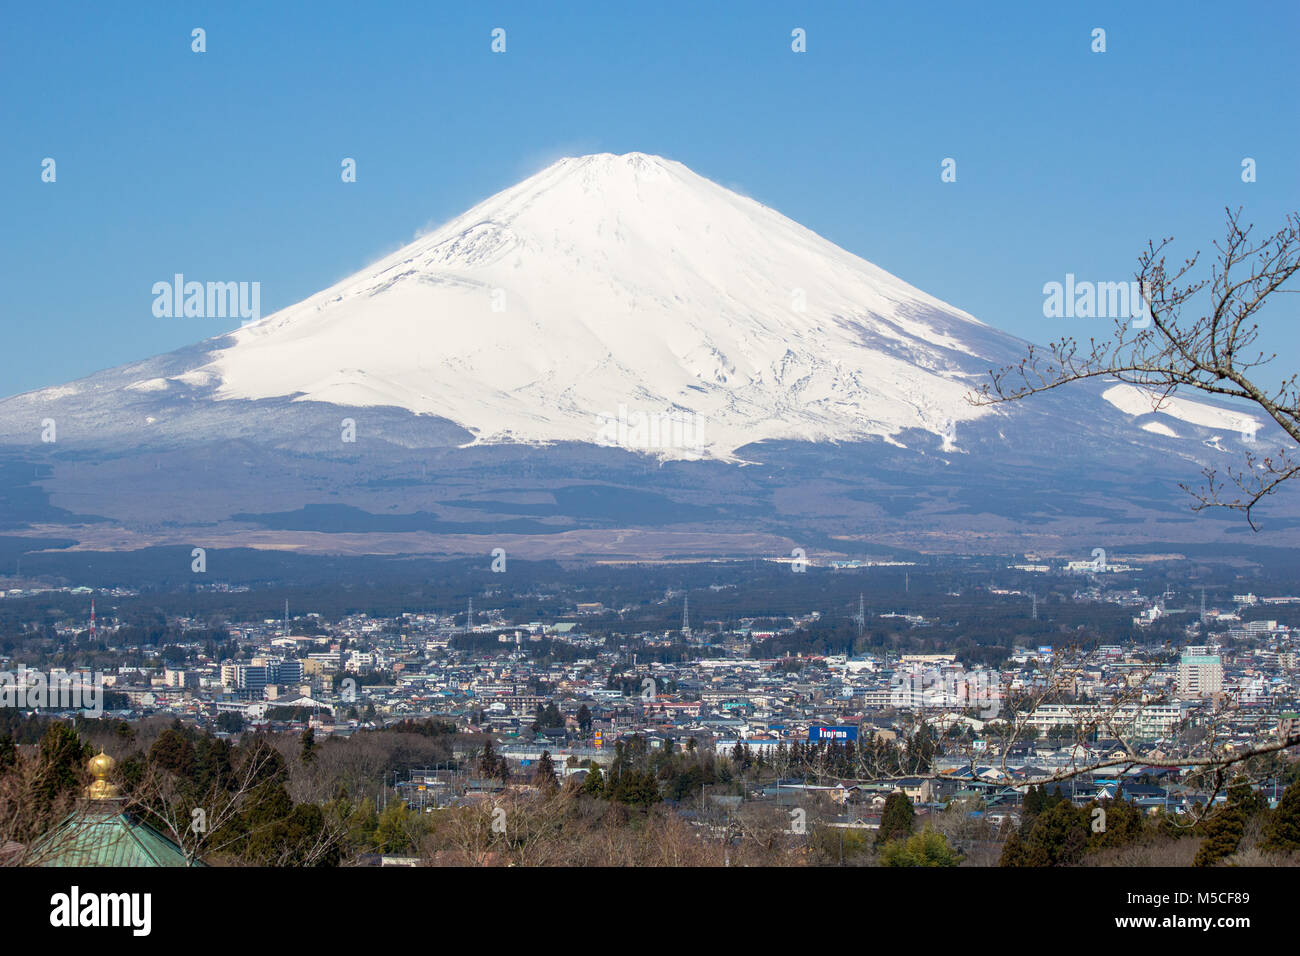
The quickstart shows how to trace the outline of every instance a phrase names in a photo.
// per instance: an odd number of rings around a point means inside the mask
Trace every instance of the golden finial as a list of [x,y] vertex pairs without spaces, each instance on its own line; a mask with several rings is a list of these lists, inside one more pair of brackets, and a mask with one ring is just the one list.
[[115,767],[116,762],[101,749],[100,754],[92,758],[88,764],[88,768],[94,778],[92,782],[85,790],[85,796],[92,800],[105,800],[119,798],[120,790],[107,779]]

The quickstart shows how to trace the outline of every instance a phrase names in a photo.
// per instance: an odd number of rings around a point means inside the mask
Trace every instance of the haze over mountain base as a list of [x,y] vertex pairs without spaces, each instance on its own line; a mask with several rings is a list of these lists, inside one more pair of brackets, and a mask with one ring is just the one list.
[[[529,559],[582,557],[620,559],[746,556],[788,558],[797,546],[815,561],[916,551],[973,553],[1039,551],[1087,557],[1093,547],[1136,547],[1146,542],[1295,545],[1298,518],[1276,507],[1263,511],[1263,532],[1253,535],[1240,514],[1192,511],[1172,466],[1155,475],[1127,459],[1073,447],[1066,436],[988,466],[977,445],[965,454],[945,453],[933,436],[915,436],[917,449],[900,449],[882,442],[835,445],[795,443],[746,450],[763,463],[743,466],[718,462],[659,462],[643,454],[579,444],[411,449],[359,438],[355,453],[328,455],[261,447],[242,440],[104,456],[63,452],[10,463],[0,525],[19,533],[74,537],[83,549],[108,550],[163,545],[266,548],[328,553],[486,554],[496,547]],[[1200,478],[1189,466],[1184,480]]]

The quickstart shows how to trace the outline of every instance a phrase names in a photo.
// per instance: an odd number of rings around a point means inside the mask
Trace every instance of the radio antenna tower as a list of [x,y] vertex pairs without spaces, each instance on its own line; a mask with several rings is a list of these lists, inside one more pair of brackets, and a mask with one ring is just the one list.
[[1035,592],[1031,592],[1032,604],[1033,604],[1032,611],[1032,619],[1036,621],[1038,620],[1038,600]]
[[288,600],[286,599],[285,603],[283,636],[287,638],[289,634]]
[[859,607],[857,616],[858,630],[858,635],[860,639],[864,632],[866,616],[865,615],[865,608],[864,595],[860,591],[859,602]]
[[467,619],[466,626],[466,633],[468,633],[472,630],[474,613],[473,608],[473,601],[471,596],[468,601]]
[[686,591],[684,596],[683,613],[683,617],[681,631],[682,635],[689,638],[691,634],[689,619],[689,591]]

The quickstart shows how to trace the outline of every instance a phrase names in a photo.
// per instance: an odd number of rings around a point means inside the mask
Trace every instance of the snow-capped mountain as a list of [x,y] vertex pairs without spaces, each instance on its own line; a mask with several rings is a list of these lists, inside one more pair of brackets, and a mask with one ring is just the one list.
[[[144,423],[160,433],[196,394],[216,403],[278,399],[355,408],[395,408],[456,423],[478,443],[578,441],[643,449],[663,458],[732,458],[740,447],[769,440],[845,442],[881,437],[894,441],[908,428],[931,432],[951,446],[961,424],[994,413],[964,400],[989,371],[1023,357],[1025,345],[840,248],[775,211],[700,177],[678,162],[633,152],[565,159],[488,200],[375,264],[302,302],[200,346],[161,374],[114,382],[122,375],[31,393],[36,403],[117,388],[155,407]],[[1121,410],[1142,414],[1126,391]]]
[[354,407],[391,406],[455,421],[482,442],[595,441],[636,445],[637,416],[675,426],[651,446],[663,457],[730,457],[738,447],[762,440],[856,440],[920,427],[942,435],[947,424],[983,414],[962,400],[980,373],[1017,355],[1017,343],[750,199],[737,195],[669,160],[636,153],[565,159],[481,204],[376,264],[313,297],[236,332],[201,365],[179,376],[134,382],[126,387],[157,392],[211,384],[215,400],[284,398]]
[[[774,211],[662,158],[633,153],[564,159],[334,286],[228,335],[73,382],[0,401],[0,451],[49,459],[51,501],[63,510],[148,523],[178,521],[160,502],[180,498],[184,519],[214,523],[342,501],[365,512],[422,513],[443,524],[541,513],[525,497],[579,478],[644,493],[668,480],[674,503],[661,520],[706,520],[723,487],[761,514],[815,514],[826,530],[856,530],[913,508],[934,481],[967,498],[957,514],[1009,507],[1006,491],[1031,479],[1065,488],[1082,473],[1132,487],[1129,473],[1193,481],[1204,466],[1235,463],[1260,426],[1257,417],[1180,397],[1159,407],[1133,387],[1104,382],[1010,406],[975,407],[965,399],[989,372],[1023,358],[1025,343],[947,305]],[[188,488],[210,482],[210,495],[139,497],[141,450],[186,463]],[[831,506],[829,487],[851,486],[868,472],[910,495],[909,504],[882,503],[854,490]],[[211,451],[235,443],[247,473],[234,503],[230,454]],[[483,497],[495,473],[515,499]],[[39,443],[45,421],[58,422],[58,444]],[[741,476],[740,462],[762,462],[767,477]],[[411,449],[436,449],[436,460],[410,457]],[[664,472],[665,461],[703,470]],[[339,465],[305,474],[325,459]]]

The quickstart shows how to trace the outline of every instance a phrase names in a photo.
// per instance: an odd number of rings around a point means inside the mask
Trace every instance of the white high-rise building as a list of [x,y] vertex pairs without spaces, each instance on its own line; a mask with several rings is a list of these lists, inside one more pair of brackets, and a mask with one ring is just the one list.
[[1202,698],[1222,692],[1223,674],[1221,659],[1218,655],[1202,654],[1184,654],[1180,659],[1177,678],[1178,696],[1182,698]]

